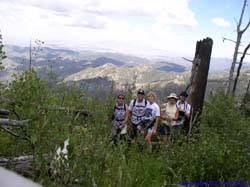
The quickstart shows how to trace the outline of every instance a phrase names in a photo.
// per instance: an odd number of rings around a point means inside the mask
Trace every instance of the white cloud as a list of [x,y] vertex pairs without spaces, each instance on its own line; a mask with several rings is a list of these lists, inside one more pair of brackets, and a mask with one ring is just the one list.
[[216,17],[212,19],[212,22],[217,25],[221,27],[230,27],[230,22],[229,22],[224,19],[220,17]]
[[183,25],[196,26],[197,24],[194,14],[188,7],[188,0],[174,0],[176,1],[168,0],[154,0],[156,1],[148,0],[97,0],[87,5],[85,10],[90,13],[103,15],[108,16],[120,16],[118,17],[134,16],[149,17],[153,19],[157,22],[157,21],[161,22],[165,24],[174,24]]
[[16,44],[29,44],[30,37],[41,39],[47,44],[66,46],[70,46],[74,48],[107,48],[121,52],[150,54],[157,50],[162,51],[166,51],[193,54],[196,41],[204,37],[199,29],[194,13],[189,7],[190,0],[114,0],[42,0],[0,0],[0,21],[4,42]]
[[[4,33],[8,34],[7,39],[12,37],[12,41],[20,37],[19,40],[33,36],[41,36],[45,39],[50,41],[55,40],[59,41],[61,36],[61,41],[69,42],[79,38],[76,42],[83,41],[93,42],[102,41],[123,41],[127,43],[136,41],[150,45],[160,45],[161,41],[165,38],[171,39],[172,34],[168,33],[166,28],[172,25],[184,25],[190,27],[197,26],[194,13],[189,9],[188,4],[189,0],[154,0],[156,1],[148,0],[78,0],[42,0],[44,1],[34,0],[27,1],[23,0],[2,0],[0,10],[0,21],[3,25],[2,29]],[[156,39],[160,41],[153,41],[152,38]]]
[[[35,17],[39,14],[47,14],[52,16],[56,16],[61,19],[69,16],[72,21],[72,25],[76,25],[76,21],[79,21],[79,19],[87,19],[88,24],[78,24],[84,27],[85,26],[91,28],[91,22],[94,21],[94,28],[102,28],[95,25],[104,25],[104,23],[98,23],[95,17],[99,16],[107,18],[111,20],[119,18],[125,18],[128,16],[134,16],[147,17],[161,24],[166,24],[196,26],[197,24],[194,13],[189,9],[188,4],[189,0],[154,0],[156,1],[148,0],[83,0],[85,1],[77,0],[52,0],[54,1],[48,0],[41,1],[35,0],[28,1],[20,0],[12,0],[8,1],[4,0],[0,3],[3,5],[1,11],[0,16],[12,14],[12,15],[16,15],[16,21],[23,17],[29,20],[31,17]],[[37,11],[33,13],[32,9]]]

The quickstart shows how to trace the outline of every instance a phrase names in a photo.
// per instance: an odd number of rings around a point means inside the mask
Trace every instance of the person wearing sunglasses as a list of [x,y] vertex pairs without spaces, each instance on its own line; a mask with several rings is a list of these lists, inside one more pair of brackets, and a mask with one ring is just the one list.
[[127,125],[128,115],[129,113],[127,104],[124,102],[125,98],[126,97],[122,94],[118,94],[116,103],[114,107],[113,116],[113,125],[112,136],[112,140],[114,144],[117,144],[118,140],[117,139],[119,135],[120,137],[120,139],[125,138],[125,136],[127,133]]

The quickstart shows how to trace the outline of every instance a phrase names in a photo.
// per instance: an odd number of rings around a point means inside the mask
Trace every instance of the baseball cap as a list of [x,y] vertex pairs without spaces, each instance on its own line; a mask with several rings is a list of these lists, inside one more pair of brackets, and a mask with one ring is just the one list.
[[145,95],[145,94],[144,90],[140,89],[139,89],[137,93],[137,94],[144,95]]
[[188,97],[188,95],[186,91],[182,91],[180,94],[180,96]]

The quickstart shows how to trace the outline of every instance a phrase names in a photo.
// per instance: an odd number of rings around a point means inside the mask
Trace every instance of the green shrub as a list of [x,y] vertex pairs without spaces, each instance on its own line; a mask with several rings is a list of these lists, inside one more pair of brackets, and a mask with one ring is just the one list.
[[[5,94],[15,99],[16,103],[15,108],[21,115],[22,119],[31,118],[32,122],[27,125],[27,131],[35,148],[34,150],[24,141],[10,136],[1,131],[0,136],[1,143],[0,152],[8,156],[33,153],[37,156],[35,162],[40,175],[30,177],[46,186],[100,186],[104,187],[127,186],[143,187],[177,185],[182,181],[207,181],[211,180],[220,181],[245,181],[249,180],[248,172],[250,168],[249,146],[250,136],[249,122],[242,112],[235,107],[235,101],[233,97],[218,94],[208,99],[204,107],[198,140],[191,143],[182,142],[183,137],[166,148],[162,145],[161,149],[150,154],[145,150],[139,149],[137,145],[121,142],[115,147],[110,142],[110,132],[112,127],[109,117],[113,110],[115,95],[110,95],[109,99],[88,97],[81,88],[73,88],[69,89],[62,86],[54,87],[52,91],[45,82],[38,78],[35,71],[22,73],[10,85]],[[68,160],[64,160],[64,164],[61,164],[56,174],[50,174],[52,156],[50,160],[44,159],[43,154],[48,153],[53,155],[59,145],[63,146],[63,141],[70,137]],[[63,111],[53,110],[58,106],[67,106],[72,108],[89,110],[93,113],[93,117],[84,117]]]

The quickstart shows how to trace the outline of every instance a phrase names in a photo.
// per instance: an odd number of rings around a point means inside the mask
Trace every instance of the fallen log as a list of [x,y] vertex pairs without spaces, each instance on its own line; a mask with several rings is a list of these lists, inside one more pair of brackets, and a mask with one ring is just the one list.
[[[36,158],[32,155],[22,155],[24,156],[12,157],[0,157],[0,166],[6,166],[8,164],[13,165],[20,164],[32,161],[36,160],[34,159]],[[49,159],[50,158],[49,154],[43,154],[43,156],[45,159]]]
[[0,166],[13,165],[23,164],[34,160],[34,156],[32,155],[27,155],[23,156],[15,157],[11,157],[3,158],[5,157],[0,157]]
[[8,117],[8,115],[13,114],[15,115],[18,120],[20,120],[20,114],[14,110],[2,109],[0,109],[0,116],[4,118]]
[[14,120],[8,119],[0,118],[0,125],[11,126],[22,126],[28,122],[32,121],[30,120],[32,119],[22,120],[18,121],[20,120]]
[[0,115],[6,116],[10,114],[12,112],[10,110],[4,109],[0,109]]

